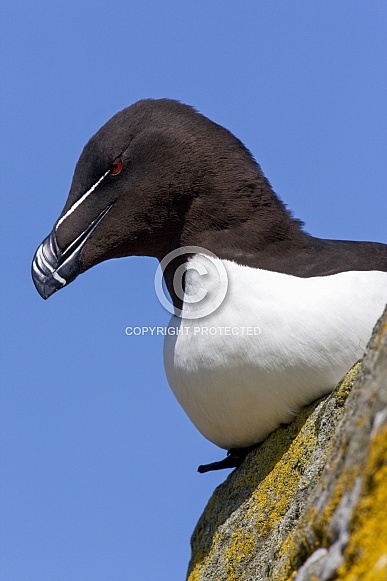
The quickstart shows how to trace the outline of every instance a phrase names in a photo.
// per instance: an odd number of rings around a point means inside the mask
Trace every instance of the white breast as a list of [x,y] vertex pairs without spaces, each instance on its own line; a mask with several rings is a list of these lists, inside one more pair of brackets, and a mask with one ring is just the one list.
[[[201,319],[183,319],[172,317],[169,328],[178,330],[179,334],[166,336],[164,348],[165,368],[169,383],[176,397],[194,424],[205,437],[222,448],[246,447],[261,441],[281,423],[288,422],[302,406],[313,401],[332,390],[345,373],[363,354],[376,320],[380,316],[387,301],[387,273],[376,271],[346,272],[324,277],[303,278],[242,266],[230,261],[222,261],[227,271],[229,283],[227,294],[222,304],[215,312]],[[186,274],[186,293],[201,284],[211,291],[215,281],[210,277],[195,277],[193,269]],[[200,265],[203,257],[197,255],[191,261],[191,266]],[[185,303],[184,310],[188,315],[196,307]]]

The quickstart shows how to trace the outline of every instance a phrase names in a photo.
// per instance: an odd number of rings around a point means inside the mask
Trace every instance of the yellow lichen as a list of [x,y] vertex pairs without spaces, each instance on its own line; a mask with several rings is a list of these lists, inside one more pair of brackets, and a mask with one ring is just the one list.
[[287,512],[294,497],[297,487],[316,444],[317,438],[315,432],[308,423],[300,434],[291,444],[289,448],[283,455],[274,468],[256,490],[251,494],[251,508],[247,515],[247,519],[255,518],[255,526],[259,537],[263,537],[271,531]]
[[378,335],[375,345],[376,349],[379,349],[381,342],[384,336],[387,331],[387,321],[386,321],[383,326]]
[[217,545],[218,545],[222,535],[218,532],[215,532],[212,541],[211,547],[207,550],[200,549],[196,554],[193,566],[191,571],[186,581],[200,581],[202,569],[211,562],[214,553]]
[[252,533],[240,527],[233,534],[230,547],[225,551],[224,562],[228,581],[239,581],[244,573],[245,573],[244,566],[250,559],[255,550],[256,542]]
[[[344,492],[352,489],[355,480],[356,468],[349,473],[343,473],[339,478],[334,491],[330,498],[328,499],[324,509],[317,513],[316,508],[312,507],[303,517],[295,531],[292,531],[285,540],[279,554],[278,560],[285,556],[285,559],[280,569],[276,574],[276,581],[289,581],[294,571],[318,548],[322,546],[327,546],[331,543],[328,534],[328,526],[333,513],[340,501]],[[350,391],[360,367],[360,363],[356,363],[351,369],[338,387],[333,395],[340,405],[343,406],[346,398]],[[340,453],[340,457],[345,454],[347,443],[342,441]],[[302,530],[315,531],[307,538],[302,534]],[[334,440],[333,438],[327,452],[328,459],[333,448]],[[335,458],[329,462],[331,471],[336,463]],[[324,482],[321,487],[324,489]]]
[[353,384],[362,363],[359,361],[351,368],[343,380],[339,385],[335,392],[335,399],[339,405],[343,405],[353,385]]
[[187,581],[200,581],[201,572],[203,567],[204,563],[207,553],[203,550],[199,550],[196,555],[195,562],[192,570],[190,573]]
[[[322,511],[317,513],[316,508],[312,507],[306,515],[302,518],[301,527],[301,532],[297,531],[290,533],[284,544],[279,556],[287,555],[287,559],[276,576],[276,581],[288,581],[292,571],[300,566],[314,551],[320,547],[329,547],[332,541],[328,533],[328,527],[333,514],[339,503],[344,493],[352,489],[355,479],[356,469],[350,472],[341,474],[331,497]],[[302,529],[314,531],[315,535],[311,535],[307,538],[301,533]]]
[[385,581],[387,577],[387,527],[385,518],[387,501],[387,426],[376,435],[371,443],[368,461],[364,471],[363,485],[359,499],[355,508],[350,526],[350,541],[346,549],[344,562],[338,571],[338,580],[345,581]]
[[332,541],[328,532],[328,526],[337,507],[344,494],[352,490],[355,483],[356,476],[358,472],[358,467],[354,467],[351,471],[344,471],[339,477],[333,493],[324,508],[316,517],[311,524],[319,540],[319,546],[328,547]]
[[[219,552],[224,554],[224,565],[228,581],[243,580],[245,573],[245,568],[256,551],[257,541],[264,538],[280,523],[292,504],[297,490],[304,485],[302,479],[316,447],[320,422],[324,412],[321,408],[317,415],[313,414],[318,404],[314,404],[302,410],[291,424],[279,428],[254,452],[256,461],[252,463],[253,468],[245,472],[235,472],[229,478],[230,490],[243,491],[249,490],[242,521],[228,540],[219,532],[220,526],[226,522],[227,516],[223,511],[219,511],[220,503],[224,502],[218,488],[212,497],[194,534],[193,541],[193,564],[187,581],[199,581],[212,562],[221,543],[226,547]],[[300,565],[318,545],[301,536],[291,533],[282,544],[279,536],[278,545],[279,557],[284,557],[285,561],[278,579],[289,581],[293,576],[295,564]],[[356,363],[332,395],[340,408],[342,407],[355,379],[359,367]],[[332,513],[340,498],[339,492],[336,498],[332,499],[328,513]],[[212,540],[207,531],[210,525],[214,531]],[[309,518],[312,523],[316,519],[311,510]],[[326,522],[329,514],[319,517]],[[213,517],[217,513],[215,528]],[[342,492],[342,482],[337,486]]]

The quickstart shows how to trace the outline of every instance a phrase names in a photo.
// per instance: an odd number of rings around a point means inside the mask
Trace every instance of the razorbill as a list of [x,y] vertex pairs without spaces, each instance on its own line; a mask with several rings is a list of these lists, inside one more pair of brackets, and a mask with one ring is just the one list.
[[[93,266],[107,259],[135,255],[156,257],[163,266],[163,275],[175,309],[169,327],[178,331],[166,335],[164,351],[166,373],[173,392],[196,427],[207,439],[231,452],[225,460],[198,470],[238,466],[250,448],[263,441],[280,423],[289,422],[301,407],[330,392],[351,366],[362,356],[371,332],[387,301],[387,244],[320,239],[307,234],[276,195],[251,154],[235,136],[190,107],[169,99],[147,99],[136,103],[113,116],[87,143],[77,163],[68,199],[52,231],[36,251],[32,266],[33,280],[40,295],[45,299]],[[192,301],[193,296],[216,302],[221,271],[227,290],[216,308],[201,310],[202,301]],[[177,274],[181,279],[181,293],[175,285]]]

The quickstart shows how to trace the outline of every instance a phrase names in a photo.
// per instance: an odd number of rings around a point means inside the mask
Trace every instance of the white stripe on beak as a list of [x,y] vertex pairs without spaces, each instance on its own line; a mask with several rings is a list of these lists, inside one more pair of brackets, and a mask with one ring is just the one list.
[[55,227],[55,231],[57,230],[60,225],[64,222],[66,218],[74,212],[83,202],[98,186],[103,180],[110,172],[110,170],[106,171],[99,180],[84,194],[83,194],[81,198],[74,203],[71,207],[58,221]]

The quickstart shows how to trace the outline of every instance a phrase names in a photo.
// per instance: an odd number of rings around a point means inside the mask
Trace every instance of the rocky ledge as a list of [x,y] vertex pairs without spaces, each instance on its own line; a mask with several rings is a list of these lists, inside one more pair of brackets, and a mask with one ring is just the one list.
[[292,423],[278,428],[261,446],[251,453],[241,467],[230,474],[226,481],[216,489],[197,525],[192,537],[192,554],[187,577],[188,581],[329,581],[333,580],[358,581],[385,581],[387,577],[387,308],[375,328],[363,361],[356,364],[331,394],[302,410]]

